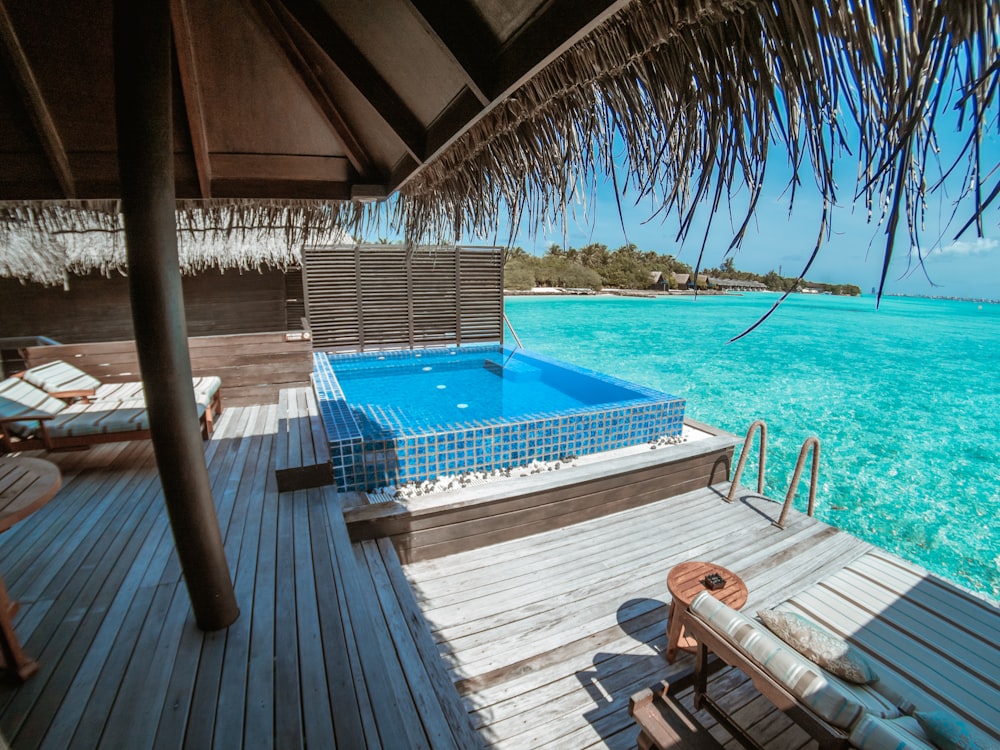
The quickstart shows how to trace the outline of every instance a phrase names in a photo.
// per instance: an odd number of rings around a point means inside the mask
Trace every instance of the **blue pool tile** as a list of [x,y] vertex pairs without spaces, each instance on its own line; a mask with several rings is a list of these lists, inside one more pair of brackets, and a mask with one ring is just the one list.
[[[685,404],[683,399],[521,350],[517,352],[494,345],[455,348],[334,355],[314,354],[314,380],[320,403],[320,412],[329,437],[336,486],[342,490],[371,490],[383,485],[434,478],[442,474],[507,467],[536,460],[547,461],[652,441],[659,437],[681,434]],[[415,370],[430,372],[447,387],[449,374],[469,369],[469,358],[481,362],[494,361],[516,362],[518,376],[507,378],[503,367],[492,366],[489,379],[500,383],[544,380],[534,374],[547,372],[569,392],[584,393],[589,389],[606,389],[628,395],[627,402],[540,410],[536,405],[519,417],[490,416],[471,418],[466,424],[458,421],[465,409],[454,409],[449,417],[435,417],[427,404],[407,402],[406,407],[348,402],[336,373],[355,378],[360,373],[397,377]],[[488,402],[493,395],[476,393]]]

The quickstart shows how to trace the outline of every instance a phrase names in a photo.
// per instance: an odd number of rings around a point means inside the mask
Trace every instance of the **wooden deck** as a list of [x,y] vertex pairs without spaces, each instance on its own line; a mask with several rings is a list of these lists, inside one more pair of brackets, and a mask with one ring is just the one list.
[[[339,497],[328,486],[278,493],[275,471],[320,460],[308,441],[312,412],[302,391],[287,391],[281,404],[228,408],[205,449],[241,616],[227,631],[205,634],[196,629],[176,557],[149,442],[109,444],[83,452],[48,454],[63,470],[64,487],[49,504],[0,537],[0,574],[22,607],[15,620],[16,632],[42,669],[27,684],[0,679],[0,730],[15,748],[404,747],[634,747],[637,731],[625,708],[632,692],[688,671],[691,657],[665,663],[666,571],[681,559],[710,559],[740,573],[750,585],[750,609],[796,596],[796,606],[826,611],[833,627],[856,637],[869,652],[881,653],[892,632],[865,631],[864,608],[877,609],[857,577],[873,576],[869,545],[795,513],[784,532],[770,525],[778,506],[750,495],[728,506],[712,488],[694,491],[610,515],[469,551],[403,565],[387,539],[350,542]],[[998,697],[995,672],[997,632],[997,607],[973,601],[903,564],[887,590],[919,593],[889,626],[933,650],[935,666],[966,693],[929,687],[926,697],[947,707],[967,694]],[[756,695],[740,674],[728,670],[715,677],[737,714],[777,749],[809,746],[801,732]],[[820,588],[831,587],[856,609],[831,604]],[[723,743],[729,741],[704,715],[694,717]],[[925,617],[958,602],[960,616]],[[957,653],[937,645],[943,634],[958,643]],[[895,662],[904,662],[905,645],[892,652]],[[961,663],[968,648],[980,653]]]
[[784,532],[770,525],[778,506],[758,498],[727,506],[715,490],[705,489],[649,505],[516,541],[404,566],[456,683],[486,740],[496,747],[634,747],[637,731],[626,711],[629,695],[662,679],[673,680],[690,670],[692,657],[688,654],[669,666],[662,655],[666,648],[665,624],[669,602],[665,576],[673,564],[690,559],[712,560],[742,575],[750,590],[748,609],[776,603],[828,575],[871,549],[865,542],[798,514]]
[[350,544],[337,495],[325,487],[278,494],[274,468],[290,468],[303,453],[302,422],[309,414],[293,409],[302,392],[290,391],[281,405],[227,409],[206,448],[213,488],[241,616],[226,632],[202,633],[195,626],[169,528],[149,442],[109,444],[83,452],[48,454],[63,470],[64,488],[48,505],[0,537],[0,571],[21,607],[14,624],[27,652],[38,660],[41,670],[22,686],[6,675],[0,684],[0,730],[14,748],[222,748],[387,747],[467,748],[480,744],[425,630],[399,626],[421,620],[391,545]]
[[[748,612],[784,602],[856,643],[874,662],[881,678],[894,684],[921,709],[945,708],[1000,740],[1000,682],[996,678],[1000,654],[1000,609],[822,522],[794,513],[784,532],[771,525],[781,506],[748,493],[730,506],[711,488],[531,537],[403,566],[452,676],[486,742],[496,748],[635,748],[637,730],[626,710],[630,695],[664,681],[682,684],[693,666],[693,654],[683,654],[672,666],[666,662],[667,573],[675,563],[692,559],[713,561],[741,575],[749,587]],[[744,673],[727,668],[714,675],[710,688],[743,727],[767,748],[814,748],[814,741],[758,693]],[[690,689],[677,691],[675,703],[725,747],[740,747],[706,712],[693,713]]]

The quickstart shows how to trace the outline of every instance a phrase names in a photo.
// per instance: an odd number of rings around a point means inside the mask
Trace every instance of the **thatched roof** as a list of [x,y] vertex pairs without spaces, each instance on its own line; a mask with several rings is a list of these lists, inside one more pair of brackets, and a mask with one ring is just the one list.
[[[293,200],[261,204],[203,195],[182,205],[181,222],[229,228],[247,223],[273,225],[291,245],[339,227],[356,232],[357,221],[382,216],[411,240],[449,241],[470,234],[491,236],[501,215],[532,225],[559,218],[600,175],[611,173],[621,193],[655,197],[664,215],[676,215],[684,238],[699,207],[712,214],[729,192],[749,187],[751,212],[760,193],[768,158],[788,159],[797,172],[791,190],[816,189],[828,206],[858,201],[887,229],[886,265],[899,232],[905,232],[906,248],[920,246],[919,230],[926,201],[948,169],[964,173],[968,202],[954,228],[974,227],[1000,189],[1000,177],[978,161],[980,136],[998,117],[1000,8],[987,0],[732,0],[636,0],[605,20],[592,8],[558,40],[568,43],[596,19],[604,22],[569,48],[525,82],[512,88],[479,86],[480,104],[450,135],[385,185],[399,194],[388,204]],[[91,225],[118,231],[115,204],[2,201],[0,211],[8,226],[79,231]],[[967,148],[957,154],[937,155],[937,132],[957,124],[962,126]],[[470,71],[469,52],[433,18],[429,22],[450,54]],[[859,164],[857,186],[837,186],[833,174],[838,158]],[[625,152],[626,172],[615,174],[614,155]],[[361,198],[367,188],[357,180],[349,194]],[[559,12],[573,16],[574,3],[559,3]],[[824,211],[817,236],[828,230],[828,212]],[[433,4],[415,3],[427,17]],[[741,239],[746,221],[737,230],[734,245]]]
[[[359,225],[357,204],[322,204],[315,202],[265,201],[236,201],[209,207],[179,202],[177,214],[179,263],[182,273],[191,274],[211,268],[245,270],[265,268],[289,269],[301,265],[301,250],[306,243],[341,244],[352,240],[343,227]],[[64,284],[68,274],[84,274],[95,271],[108,275],[127,272],[125,241],[117,201],[64,204],[25,204],[7,208],[13,219],[0,224],[0,276],[49,285]]]

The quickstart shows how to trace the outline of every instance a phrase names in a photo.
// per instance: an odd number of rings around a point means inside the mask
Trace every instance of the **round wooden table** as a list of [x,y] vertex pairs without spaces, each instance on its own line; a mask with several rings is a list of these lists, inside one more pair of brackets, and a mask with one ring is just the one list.
[[[683,621],[683,613],[697,594],[708,589],[712,595],[735,610],[747,604],[748,590],[744,581],[736,574],[726,568],[713,563],[698,561],[691,561],[675,565],[668,574],[667,583],[672,599],[670,606],[667,625],[668,646],[665,657],[672,664],[679,648],[693,648],[693,641],[682,640]],[[715,572],[725,580],[723,588],[709,589],[705,582],[706,577]]]
[[5,531],[47,503],[57,492],[61,485],[61,476],[58,466],[49,461],[27,457],[0,457],[0,532]]
[[[58,466],[46,460],[27,457],[0,457],[0,532],[5,531],[43,506],[54,497],[61,485],[61,476]],[[24,652],[13,628],[12,619],[19,605],[9,599],[4,581],[0,577],[0,646],[5,666],[23,681],[38,671],[38,663]]]

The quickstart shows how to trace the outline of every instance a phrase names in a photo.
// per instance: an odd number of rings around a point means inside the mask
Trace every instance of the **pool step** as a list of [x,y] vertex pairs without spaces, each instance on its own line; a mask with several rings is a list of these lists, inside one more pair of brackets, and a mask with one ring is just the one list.
[[504,364],[489,360],[484,360],[484,365],[485,369],[502,378],[514,382],[532,382],[541,380],[541,369],[531,364],[518,360],[510,359]]

